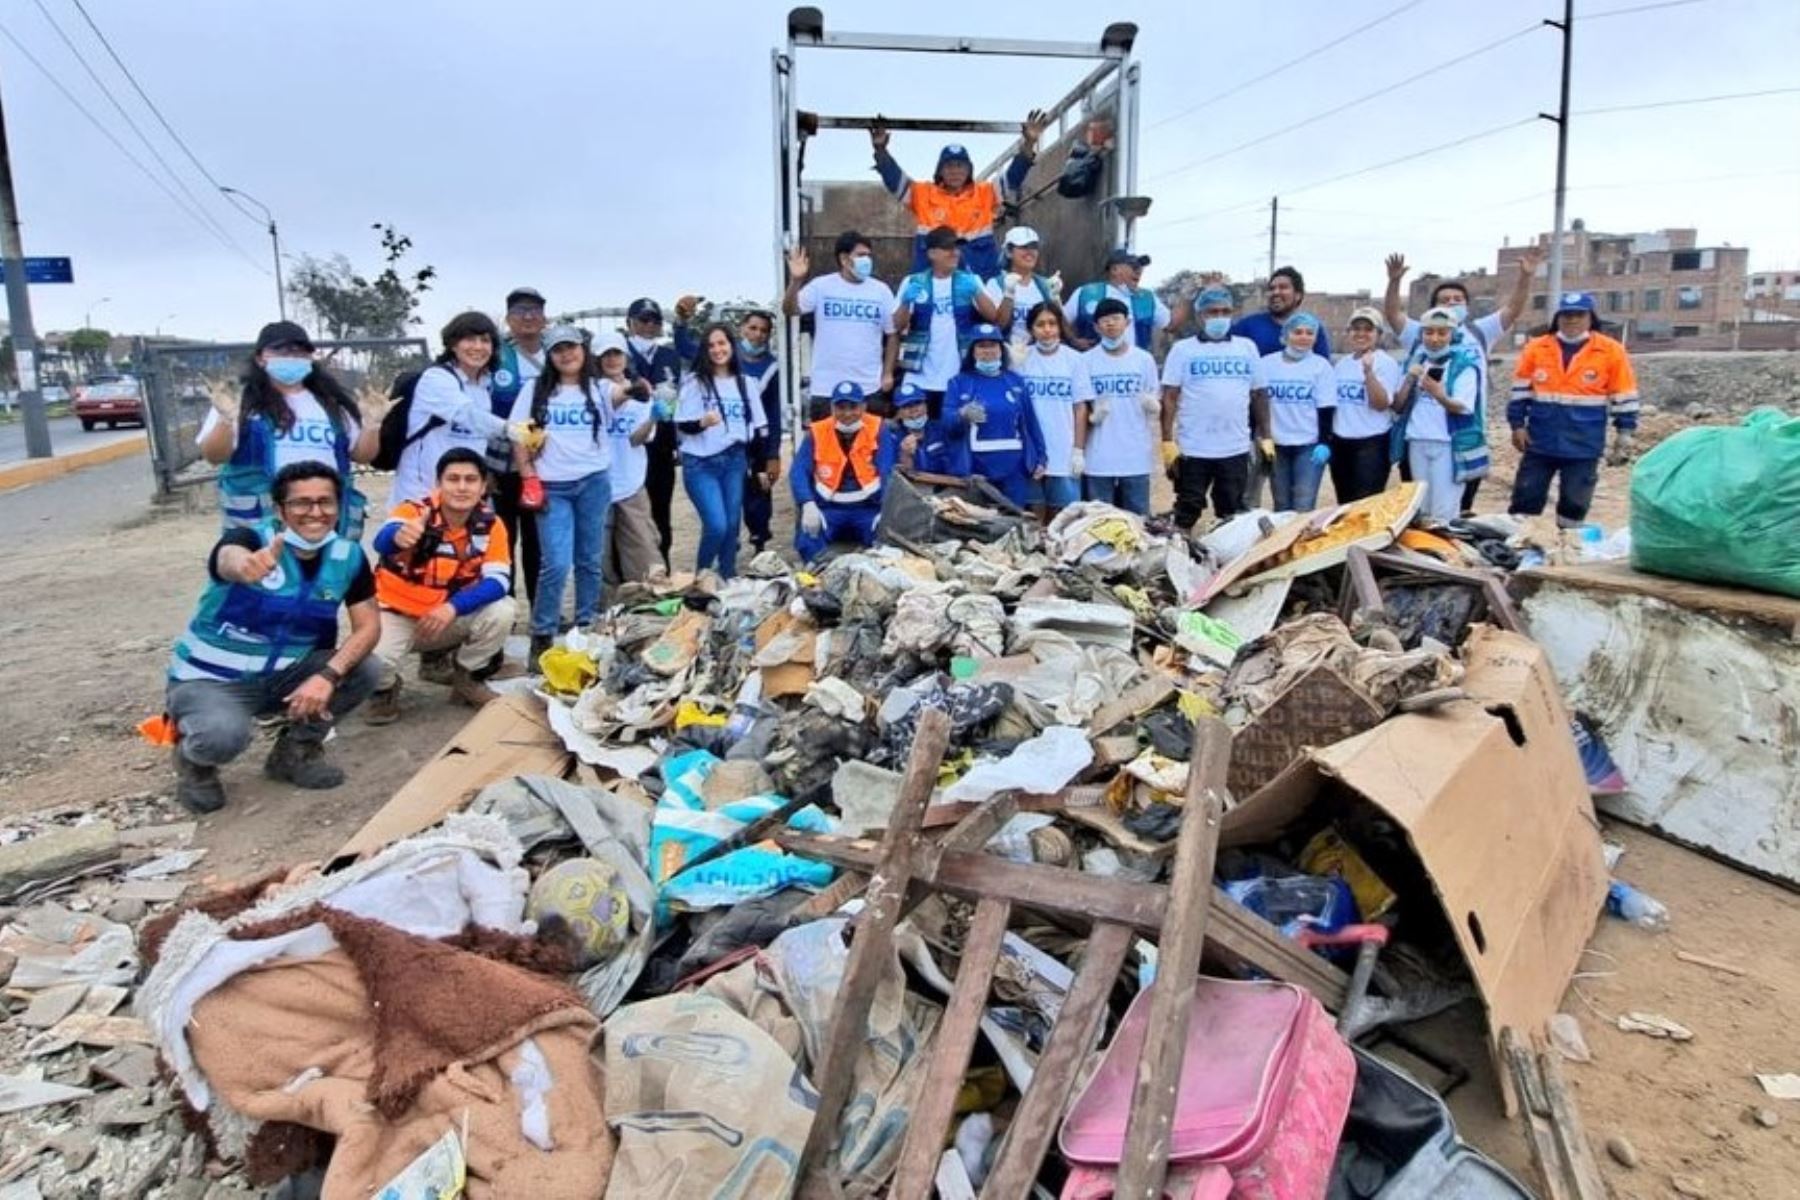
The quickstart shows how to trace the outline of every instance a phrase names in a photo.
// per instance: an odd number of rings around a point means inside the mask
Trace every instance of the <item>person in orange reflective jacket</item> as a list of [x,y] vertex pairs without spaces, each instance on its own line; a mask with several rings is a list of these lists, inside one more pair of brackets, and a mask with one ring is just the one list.
[[1609,413],[1616,432],[1608,461],[1618,466],[1632,456],[1639,406],[1637,383],[1627,352],[1621,343],[1595,330],[1595,304],[1591,293],[1567,292],[1560,295],[1553,319],[1555,332],[1535,338],[1525,346],[1515,366],[1513,390],[1506,413],[1514,445],[1522,454],[1508,511],[1518,516],[1542,513],[1553,477],[1561,477],[1556,510],[1559,525],[1572,528],[1585,522],[1597,481],[1599,460],[1606,451],[1606,426]]
[[807,563],[820,556],[832,542],[848,542],[863,546],[872,545],[881,508],[883,482],[895,469],[895,440],[883,436],[883,420],[867,413],[861,386],[845,380],[833,390],[831,416],[811,423],[796,452],[788,479],[799,513],[795,548]]
[[956,232],[963,246],[960,266],[985,280],[998,273],[1001,260],[993,229],[1004,203],[1016,200],[1036,157],[1038,141],[1050,118],[1040,110],[1033,110],[1021,125],[1019,148],[1000,182],[974,179],[974,165],[965,147],[954,143],[943,147],[931,182],[911,180],[888,152],[889,132],[879,116],[869,130],[877,170],[888,190],[913,212],[916,222],[913,273],[927,270],[930,264],[926,254],[926,235],[937,226],[948,226]]

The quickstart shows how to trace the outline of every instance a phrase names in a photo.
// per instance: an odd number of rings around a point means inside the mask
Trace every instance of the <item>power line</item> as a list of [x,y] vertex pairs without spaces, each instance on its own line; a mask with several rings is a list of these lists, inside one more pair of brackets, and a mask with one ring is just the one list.
[[1407,0],[1407,1],[1334,39],[1313,48],[1293,59],[1200,101],[1186,109],[1151,124],[1148,128],[1153,130],[1239,92],[1313,58],[1326,51],[1344,43],[1420,5],[1424,0]]
[[1785,87],[1746,92],[1718,94],[1706,96],[1575,110],[1575,115],[1591,115],[1652,109],[1719,102],[1800,93],[1800,87]]
[[[29,51],[4,24],[0,24],[0,32],[33,66],[37,68],[78,112],[154,185],[161,190],[180,211],[194,221],[206,234],[218,238],[217,232],[159,177],[139,159],[62,83],[60,79]],[[241,248],[228,241],[221,241],[227,248],[242,253]],[[265,269],[252,261],[253,266],[267,274]]]
[[1703,2],[1703,0],[1660,0],[1660,2],[1650,3],[1614,9],[1588,14],[1581,14],[1579,19],[1583,22],[1598,20],[1649,11],[1689,5]]
[[1540,30],[1543,26],[1534,23],[1456,57],[1437,64],[1404,80],[1389,83],[1353,99],[1228,148],[1152,177],[1151,182],[1181,174],[1300,129],[1375,99],[1384,97],[1429,77]]
[[232,240],[229,233],[212,218],[200,200],[171,166],[119,101],[41,0],[33,0],[34,5],[90,79],[163,171],[219,236]]

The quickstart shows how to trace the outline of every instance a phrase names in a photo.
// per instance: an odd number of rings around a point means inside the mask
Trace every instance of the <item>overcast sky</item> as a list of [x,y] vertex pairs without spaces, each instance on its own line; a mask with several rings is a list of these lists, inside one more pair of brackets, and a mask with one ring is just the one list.
[[[228,0],[83,0],[126,64],[211,174],[272,206],[290,254],[343,252],[371,272],[379,265],[372,221],[393,221],[440,274],[423,312],[429,331],[462,306],[496,309],[509,285],[532,283],[559,309],[621,303],[639,294],[767,295],[772,291],[769,49],[784,40],[786,4],[664,1],[646,5],[490,0],[316,0],[287,7]],[[1141,189],[1156,200],[1138,238],[1157,281],[1181,267],[1218,268],[1244,280],[1265,266],[1268,196],[1283,195],[1280,260],[1300,265],[1313,289],[1381,288],[1383,254],[1398,248],[1420,267],[1453,272],[1493,263],[1493,247],[1550,228],[1555,131],[1540,120],[1335,183],[1326,181],[1556,108],[1558,35],[1541,28],[1422,80],[1420,73],[1561,13],[1557,0],[1425,0],[1291,69],[1240,85],[1402,6],[1399,0],[1274,5],[1190,3],[970,5],[964,0],[913,0],[908,4],[825,4],[828,28],[1096,40],[1109,17],[1137,21],[1144,83]],[[0,69],[27,254],[73,256],[77,283],[31,289],[39,330],[93,323],[114,330],[240,340],[275,313],[267,234],[218,198],[139,102],[68,0],[10,0],[0,22],[153,172],[162,172],[54,32],[49,11],[243,254],[229,250],[141,174],[2,36]],[[1750,245],[1752,268],[1800,267],[1800,93],[1576,117],[1572,124],[1569,214],[1608,232],[1697,225],[1703,244]],[[1578,0],[1573,102],[1576,111],[1800,86],[1800,4],[1793,0],[1702,0],[1584,23],[1582,18],[1647,0]],[[800,56],[800,102],[817,111],[1011,119],[1060,96],[1086,69],[1082,63],[808,51]],[[871,178],[866,135],[829,133],[809,147],[808,178]],[[1190,170],[1179,169],[1375,91],[1377,99]],[[941,138],[896,134],[896,157],[924,176]],[[975,138],[970,148],[984,162],[1004,140]]]

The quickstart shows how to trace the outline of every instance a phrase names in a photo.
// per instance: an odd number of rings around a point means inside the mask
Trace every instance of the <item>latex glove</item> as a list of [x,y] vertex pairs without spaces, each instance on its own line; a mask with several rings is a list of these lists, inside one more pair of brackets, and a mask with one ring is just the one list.
[[1315,445],[1309,458],[1314,466],[1325,466],[1331,460],[1331,450],[1328,444],[1320,443]]
[[825,520],[822,512],[816,502],[808,501],[803,505],[801,515],[801,527],[807,533],[816,536],[822,534],[825,528]]
[[1047,281],[1051,300],[1060,302],[1064,287],[1064,283],[1061,271],[1057,270]]
[[1022,281],[1022,276],[1015,272],[1006,272],[1003,279],[1003,294],[1011,294],[1019,287]]
[[534,422],[526,424],[520,443],[528,451],[534,453],[541,450],[547,439],[547,431]]
[[1631,462],[1634,452],[1635,434],[1631,431],[1620,430],[1615,433],[1610,454],[1606,457],[1608,465],[1621,466]]
[[931,297],[930,291],[926,284],[916,279],[909,279],[900,302],[911,307],[929,301]]
[[1256,441],[1257,450],[1265,461],[1272,462],[1276,459],[1276,447],[1272,439],[1264,438]]
[[977,401],[972,401],[962,406],[958,414],[964,422],[973,425],[979,425],[984,424],[987,418],[987,413],[984,405]]
[[1082,448],[1073,448],[1070,457],[1070,474],[1074,477],[1082,477],[1085,473],[1085,454]]
[[1141,404],[1143,412],[1146,417],[1155,417],[1159,415],[1161,410],[1161,397],[1154,392],[1141,393]]
[[1160,444],[1163,463],[1166,468],[1174,465],[1180,454],[1178,444],[1173,441],[1165,441]]
[[540,477],[532,476],[521,480],[520,507],[528,511],[541,511],[546,505],[546,495],[543,482]]
[[1103,398],[1097,400],[1090,405],[1089,420],[1090,425],[1096,425],[1103,422],[1109,414],[1110,408],[1110,398]]

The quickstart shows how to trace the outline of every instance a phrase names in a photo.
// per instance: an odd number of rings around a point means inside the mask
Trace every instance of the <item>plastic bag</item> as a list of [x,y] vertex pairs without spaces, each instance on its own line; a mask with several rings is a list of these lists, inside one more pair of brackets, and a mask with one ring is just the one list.
[[1737,584],[1800,598],[1800,420],[1771,409],[1758,409],[1739,427],[1697,427],[1673,436],[1646,453],[1633,472],[1631,487],[1631,565],[1639,570],[1711,583]]

